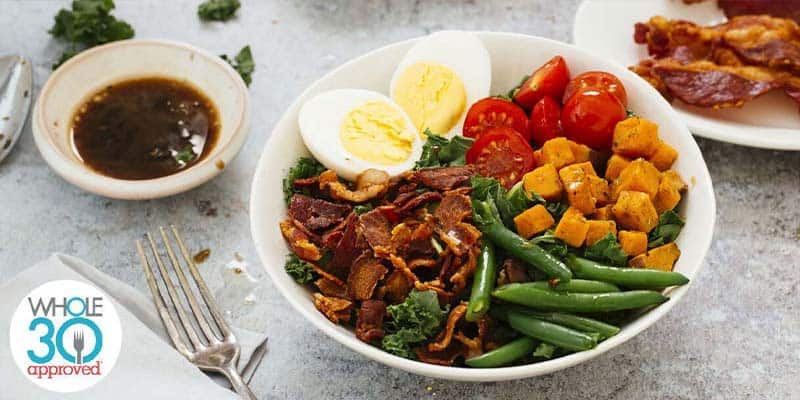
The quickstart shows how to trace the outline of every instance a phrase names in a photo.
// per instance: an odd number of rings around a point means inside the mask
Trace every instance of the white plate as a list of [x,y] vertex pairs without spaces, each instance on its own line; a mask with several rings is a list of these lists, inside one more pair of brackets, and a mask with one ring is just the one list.
[[[383,47],[350,61],[321,78],[300,95],[280,119],[263,150],[253,181],[250,204],[252,233],[259,256],[274,284],[296,311],[332,338],[367,357],[395,368],[432,377],[468,381],[495,381],[525,378],[549,373],[587,361],[631,339],[666,314],[688,290],[689,285],[667,291],[672,299],[625,325],[619,334],[599,344],[595,349],[536,364],[494,369],[471,369],[431,365],[394,356],[357,339],[352,331],[330,322],[314,307],[310,291],[294,282],[283,268],[288,249],[277,224],[287,216],[281,189],[281,180],[300,155],[308,154],[299,133],[297,118],[299,107],[307,99],[322,91],[341,88],[362,88],[386,93],[394,68],[417,38]],[[626,87],[631,108],[641,115],[659,124],[661,137],[677,149],[680,155],[674,167],[691,185],[679,211],[688,221],[677,242],[683,253],[675,268],[692,279],[697,277],[712,238],[715,216],[715,203],[711,181],[704,161],[697,145],[683,122],[662,97],[645,82],[621,66],[592,55],[574,46],[542,38],[518,34],[478,32],[492,56],[492,92],[504,92],[517,83],[521,77],[557,54],[563,55],[575,73],[598,68],[618,75]],[[674,332],[675,335],[690,335],[692,332]]]
[[[600,56],[628,66],[637,64],[641,60],[648,57],[645,45],[636,44],[633,40],[634,23],[645,22],[655,15],[661,15],[669,18],[684,19],[705,25],[723,22],[726,18],[713,0],[686,6],[681,0],[585,0],[579,7],[574,21],[573,38],[575,44]],[[740,109],[714,110],[686,105],[676,100],[672,105],[684,119],[692,132],[700,136],[747,146],[783,150],[800,150],[800,115],[797,104],[780,91],[776,90],[746,104]]]

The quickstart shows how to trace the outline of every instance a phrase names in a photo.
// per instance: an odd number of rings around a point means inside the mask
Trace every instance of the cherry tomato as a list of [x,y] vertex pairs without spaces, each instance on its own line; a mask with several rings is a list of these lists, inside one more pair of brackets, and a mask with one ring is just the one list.
[[578,91],[582,89],[591,89],[604,90],[612,94],[621,102],[624,107],[627,107],[627,96],[623,83],[614,75],[606,72],[598,71],[590,71],[581,74],[572,79],[566,87],[562,100],[564,104]]
[[486,130],[473,144],[466,154],[467,163],[475,165],[479,174],[497,179],[504,187],[508,189],[521,179],[525,173],[535,168],[534,154],[533,150],[527,141],[518,133],[509,127],[494,127]]
[[602,90],[584,89],[578,91],[565,103],[562,111],[561,122],[566,137],[572,140],[596,149],[610,149],[615,125],[626,117],[626,109],[616,96]]
[[525,81],[514,96],[514,101],[527,110],[531,110],[538,101],[545,96],[549,95],[555,98],[561,98],[565,88],[569,81],[569,71],[565,60],[560,56],[555,56],[532,74],[530,78]]
[[543,145],[546,141],[559,136],[563,136],[563,132],[561,124],[561,108],[559,103],[550,96],[544,96],[534,107],[531,113],[530,119],[530,123],[533,141],[539,145]]
[[510,101],[499,98],[489,97],[481,100],[472,105],[466,115],[463,130],[463,136],[474,138],[480,137],[481,133],[490,128],[499,126],[510,127],[522,135],[526,140],[530,140],[530,132],[526,113],[517,105]]

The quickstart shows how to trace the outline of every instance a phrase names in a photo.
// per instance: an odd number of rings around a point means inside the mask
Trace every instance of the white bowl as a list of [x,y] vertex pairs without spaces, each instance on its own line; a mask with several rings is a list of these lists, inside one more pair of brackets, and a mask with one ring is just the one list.
[[[386,93],[394,68],[417,38],[381,48],[348,62],[321,78],[298,97],[279,121],[263,151],[254,179],[250,201],[252,234],[261,260],[275,285],[292,306],[315,326],[337,341],[369,358],[399,369],[432,377],[466,381],[499,381],[530,377],[549,373],[587,361],[631,339],[662,317],[683,297],[690,285],[672,289],[667,292],[671,299],[625,325],[619,334],[601,343],[594,349],[535,364],[491,369],[473,369],[431,365],[398,357],[358,340],[351,331],[328,321],[313,305],[311,294],[307,289],[293,281],[283,268],[288,248],[278,228],[278,222],[285,218],[286,210],[280,190],[282,177],[299,156],[308,154],[298,132],[297,115],[299,107],[307,99],[322,91],[339,88],[364,88]],[[626,86],[631,110],[659,124],[661,137],[680,152],[674,168],[691,184],[679,212],[688,220],[677,241],[682,254],[674,269],[693,279],[697,277],[711,242],[715,218],[715,201],[710,177],[700,151],[685,125],[669,105],[651,86],[624,67],[591,55],[573,46],[543,38],[510,33],[478,32],[492,56],[492,93],[502,93],[514,86],[520,78],[557,54],[564,56],[573,74],[588,70],[605,70],[618,76]]]
[[[53,73],[43,87],[35,106],[32,119],[32,128],[36,145],[46,162],[67,181],[90,192],[111,198],[137,200],[168,196],[194,188],[219,174],[239,151],[248,134],[249,114],[249,97],[247,88],[238,73],[219,57],[191,45],[163,40],[125,40],[111,43],[84,51],[66,62]],[[183,171],[160,178],[143,180],[122,180],[103,175],[84,164],[73,149],[71,135],[71,121],[76,111],[89,97],[105,86],[129,79],[152,76],[164,77],[187,82],[208,96],[217,108],[221,125],[217,142],[211,152],[201,161]]]

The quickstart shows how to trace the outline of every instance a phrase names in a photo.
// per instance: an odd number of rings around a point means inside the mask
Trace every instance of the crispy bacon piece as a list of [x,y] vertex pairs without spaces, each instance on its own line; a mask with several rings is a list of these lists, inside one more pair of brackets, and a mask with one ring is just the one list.
[[433,290],[437,295],[438,300],[442,304],[449,304],[453,300],[454,294],[446,290],[443,283],[437,279],[427,282],[422,282],[418,280],[414,282],[414,288],[419,291],[424,291]]
[[392,239],[392,228],[389,220],[381,210],[375,209],[359,216],[359,223],[365,239],[373,250],[376,256],[380,257],[384,257],[393,252]]
[[724,12],[727,17],[731,18],[742,15],[753,15],[766,14],[773,17],[784,18],[788,18],[800,23],[800,4],[795,0],[718,0],[718,5]]
[[435,224],[435,228],[443,230],[447,228],[458,224],[468,217],[472,215],[472,210],[470,198],[466,195],[455,193],[449,193],[442,198],[440,204],[433,213]]
[[325,200],[314,198],[300,194],[296,194],[291,197],[288,213],[289,216],[304,225],[307,229],[317,232],[334,226],[342,222],[347,215],[352,211],[352,207],[348,205],[333,203]]
[[383,338],[385,333],[383,329],[383,320],[386,314],[386,302],[379,300],[364,300],[361,304],[358,314],[356,325],[356,336],[361,340],[365,342],[371,342]]
[[503,263],[499,271],[497,281],[497,286],[500,286],[511,283],[518,283],[530,281],[527,271],[527,267],[520,261],[514,258],[508,258]]
[[358,300],[366,300],[371,298],[378,282],[384,277],[388,270],[380,261],[369,254],[363,254],[354,261],[347,279],[348,296]]
[[396,269],[389,274],[382,286],[378,290],[377,297],[386,299],[389,303],[394,304],[402,303],[414,286],[413,281],[408,278],[409,277],[400,270]]
[[329,189],[331,197],[335,199],[357,203],[362,203],[385,194],[389,186],[390,178],[386,172],[374,169],[368,169],[357,176],[355,185],[356,191],[350,190],[344,183],[339,182],[335,172],[331,170],[327,170],[322,173],[319,178],[320,189],[323,190]]
[[456,332],[453,337],[455,339],[459,341],[463,345],[465,352],[465,358],[467,359],[479,356],[483,353],[482,339],[480,335],[474,338],[470,338],[466,336],[463,332]]
[[329,297],[348,298],[347,287],[336,281],[323,277],[314,282],[319,289],[322,294]]
[[307,261],[317,261],[322,257],[319,249],[315,244],[310,241],[308,236],[294,225],[291,219],[287,219],[280,223],[280,228],[284,237],[288,242],[290,247],[295,254],[300,258]]
[[469,280],[473,275],[477,265],[477,255],[480,251],[480,249],[474,246],[469,252],[466,260],[450,278],[449,280],[453,286],[451,291],[457,295],[461,293],[467,286]]
[[797,22],[789,19],[775,18],[765,15],[746,15],[732,18],[726,23],[714,28],[722,31],[722,39],[725,44],[749,62],[758,65],[779,68],[785,68],[800,71],[800,27]]
[[431,352],[423,347],[415,348],[414,350],[419,360],[426,363],[446,366],[450,366],[460,357],[464,356],[465,350],[460,343],[456,343],[444,350],[445,351],[437,352]]
[[713,28],[705,28],[689,21],[681,20],[670,20],[662,16],[655,16],[645,23],[636,23],[634,28],[634,41],[639,44],[647,44],[648,54],[655,58],[671,57],[680,48],[683,53],[683,58],[689,58],[697,60],[707,58],[711,53],[713,43],[720,39],[721,32]]
[[427,168],[416,171],[410,176],[411,181],[420,183],[430,188],[443,191],[449,190],[462,185],[468,182],[471,176],[475,175],[475,168],[470,164],[465,166],[458,166],[435,168]]
[[652,69],[660,78],[673,96],[688,104],[704,107],[724,108],[735,107],[741,107],[745,102],[753,99],[771,90],[783,87],[787,75],[774,73],[768,69],[760,67],[730,67],[720,66],[708,61],[699,61],[687,64],[681,64],[670,59],[657,60]]
[[351,301],[339,298],[325,296],[319,293],[313,293],[315,307],[327,317],[332,322],[337,324],[340,322],[348,322],[351,317],[351,311],[353,304]]
[[[415,196],[414,196],[406,201],[402,202],[397,211],[401,215],[407,214],[419,207],[425,204],[441,200],[443,196],[438,192],[429,191],[431,192],[424,192]],[[397,199],[394,204],[397,205]]]
[[353,261],[361,254],[369,248],[363,239],[359,240],[361,237],[358,226],[358,219],[353,212],[348,218],[341,238],[334,249],[332,258],[327,267],[327,269],[341,279],[346,279]]
[[445,327],[437,336],[436,340],[433,342],[428,344],[427,349],[430,352],[437,352],[442,351],[449,347],[451,342],[456,325],[461,319],[463,319],[467,309],[467,303],[462,302],[452,309],[449,314]]

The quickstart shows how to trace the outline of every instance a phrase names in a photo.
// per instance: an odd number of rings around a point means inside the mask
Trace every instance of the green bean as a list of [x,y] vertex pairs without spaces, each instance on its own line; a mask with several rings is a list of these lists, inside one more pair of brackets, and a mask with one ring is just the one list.
[[543,281],[531,282],[532,286],[546,290],[554,290],[560,292],[591,293],[599,293],[618,292],[621,290],[615,285],[610,283],[591,280],[579,279],[572,279],[568,282],[559,282],[553,287],[551,286],[549,281]]
[[573,312],[602,312],[623,310],[639,308],[665,302],[669,298],[656,291],[637,290],[624,292],[598,293],[587,294],[583,293],[564,293],[540,289],[527,283],[512,283],[498,288],[491,294],[495,297],[513,303],[527,306],[542,310]]
[[508,364],[531,353],[537,344],[536,340],[527,336],[523,336],[487,353],[465,360],[465,364],[471,367],[484,368],[500,367]]
[[589,260],[572,255],[567,255],[566,262],[572,270],[576,277],[595,280],[612,283],[631,288],[648,289],[661,288],[679,285],[683,285],[689,282],[689,279],[682,274],[677,272],[663,271],[659,270],[635,268],[621,268],[608,266]]
[[497,319],[507,321],[509,312],[516,312],[534,317],[541,320],[553,323],[588,333],[596,333],[600,335],[600,340],[605,339],[615,335],[620,331],[619,327],[591,318],[564,313],[554,312],[540,312],[519,306],[513,305],[494,305],[492,308],[492,316]]
[[476,223],[484,236],[513,256],[545,273],[548,277],[557,278],[563,282],[567,282],[573,277],[569,268],[557,258],[543,249],[539,246],[524,239],[504,226],[495,213],[492,201],[487,201],[473,201],[473,210]]
[[477,266],[474,274],[472,288],[465,318],[469,321],[476,321],[488,311],[491,301],[491,293],[494,289],[496,278],[496,266],[494,245],[489,240],[483,240],[481,244],[481,252],[477,261]]
[[581,332],[552,323],[540,320],[534,317],[513,311],[508,314],[510,327],[515,330],[523,334],[553,345],[569,350],[578,351],[588,350],[593,348],[597,345],[597,340],[591,336]]

